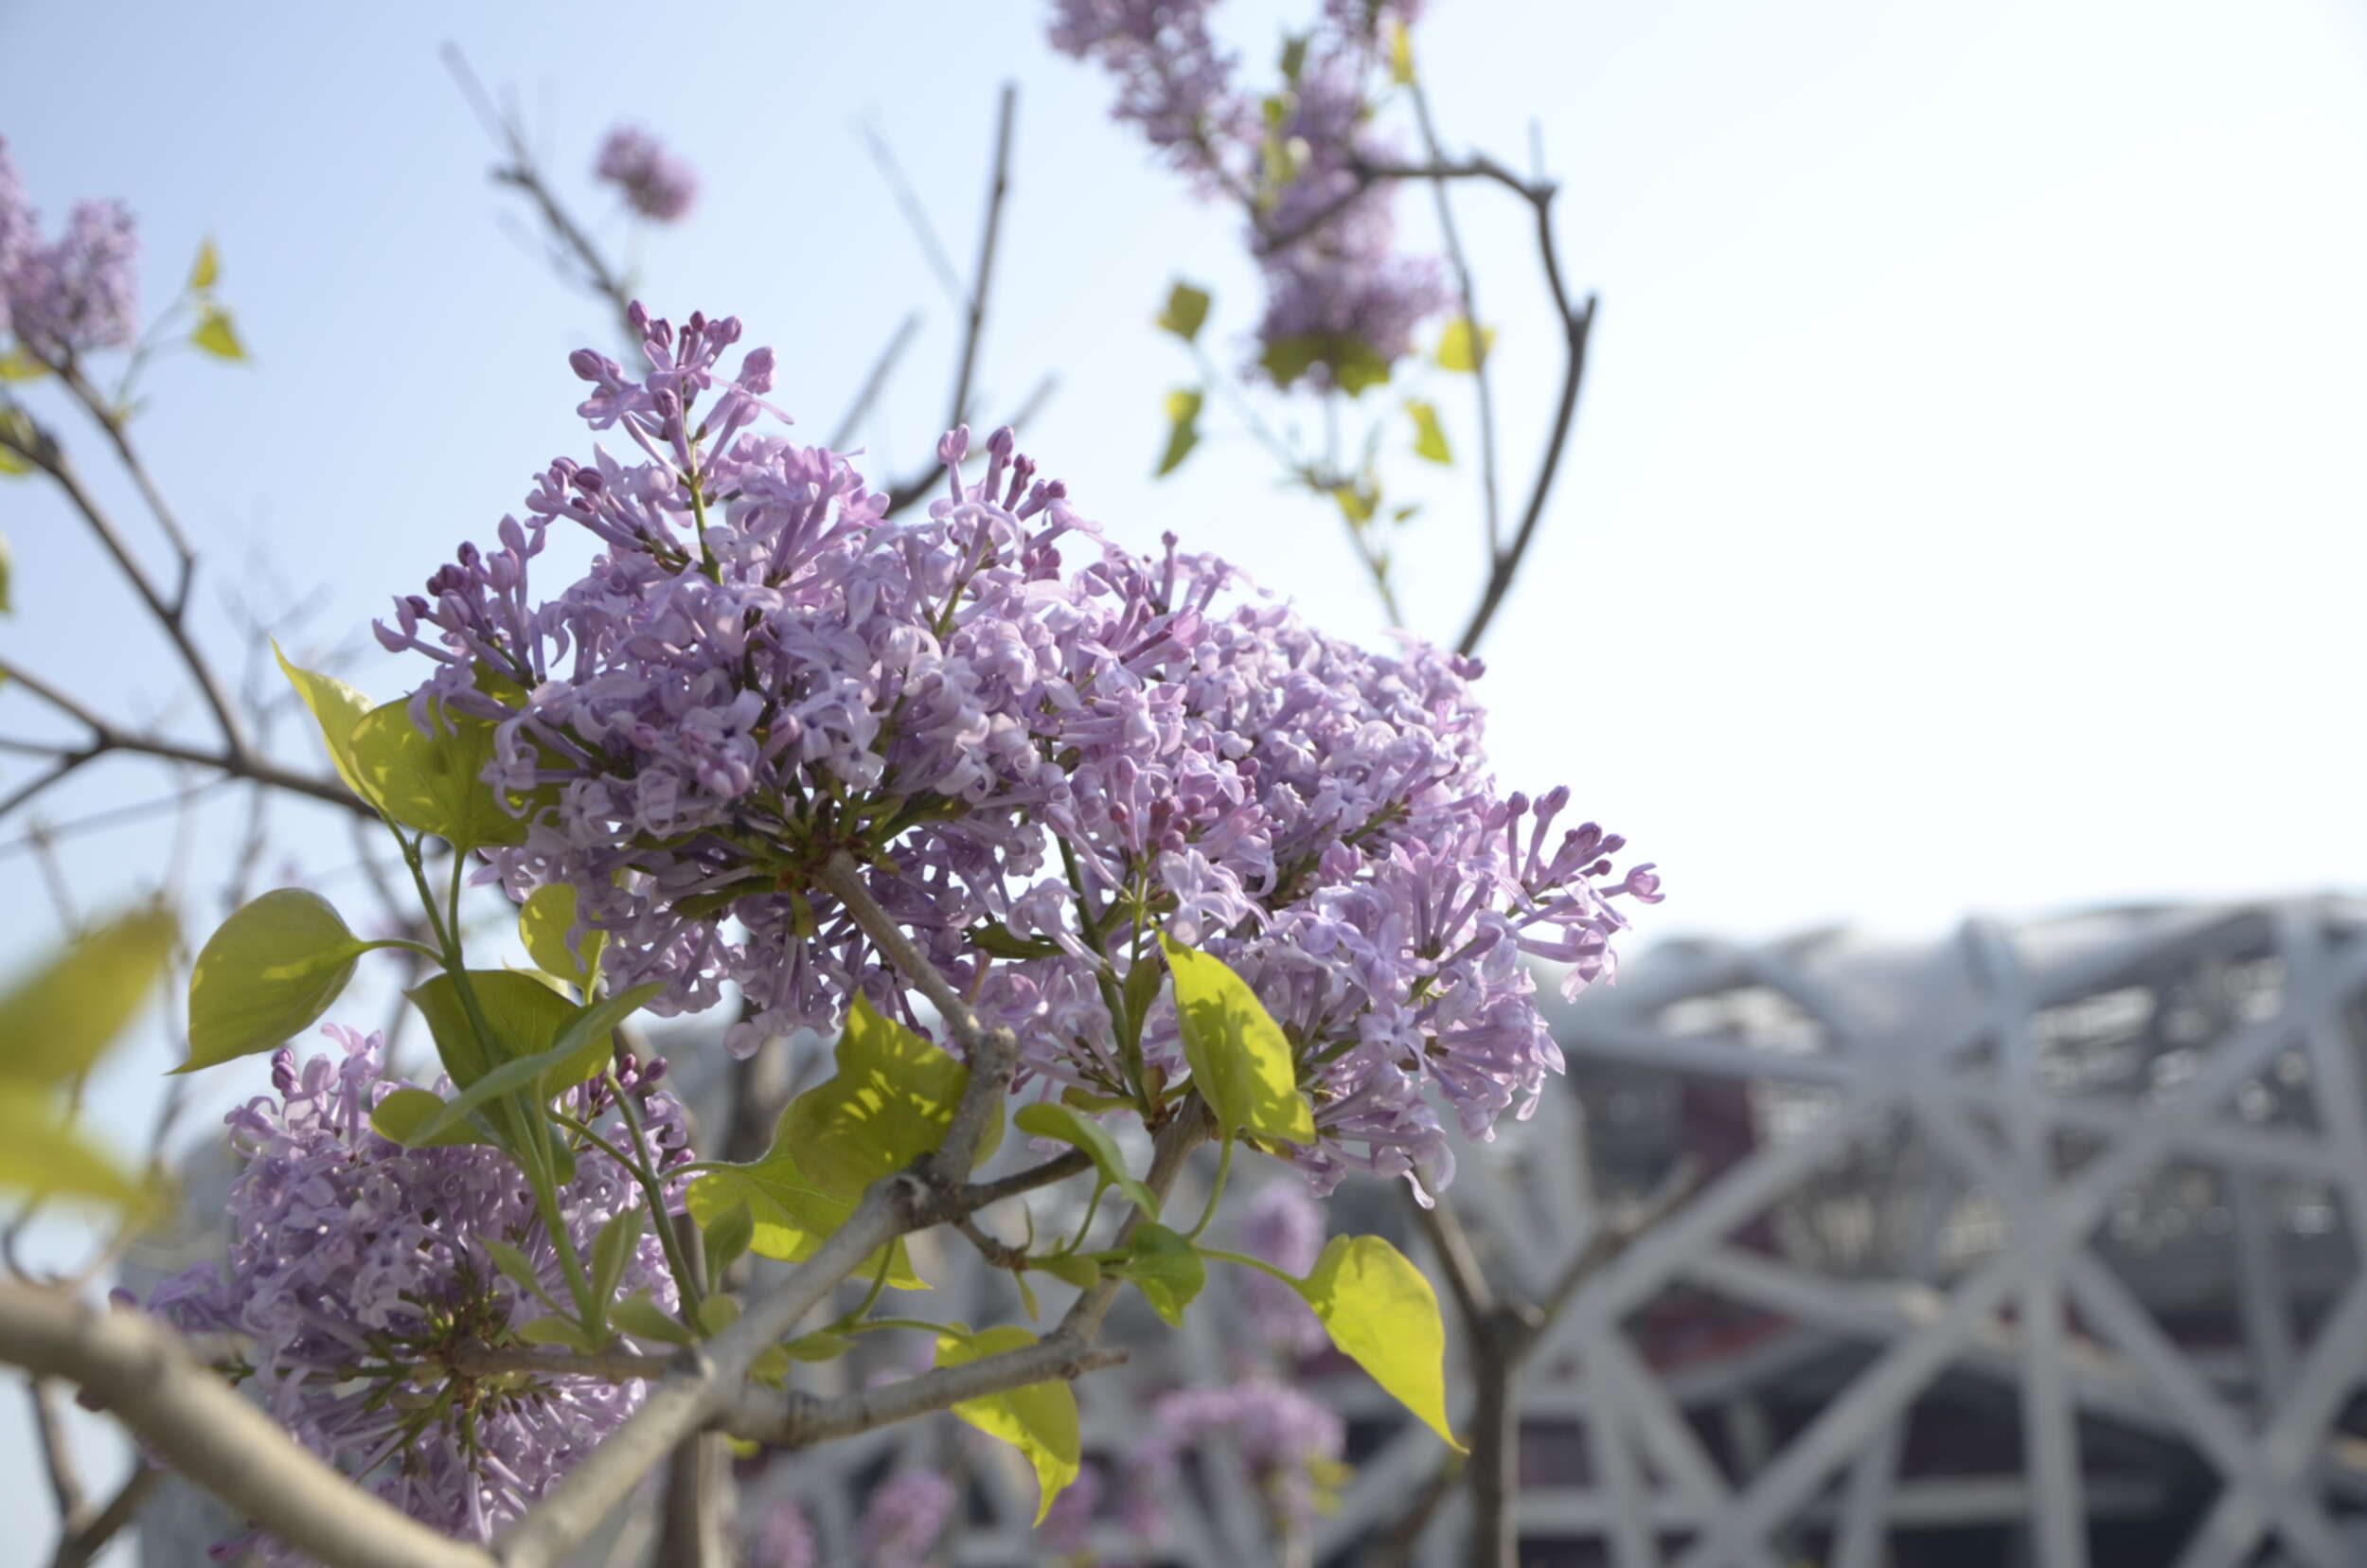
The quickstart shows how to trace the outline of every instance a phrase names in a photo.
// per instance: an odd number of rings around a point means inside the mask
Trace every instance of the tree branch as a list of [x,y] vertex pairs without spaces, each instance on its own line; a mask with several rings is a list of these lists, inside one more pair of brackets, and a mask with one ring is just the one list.
[[1064,1327],[1027,1346],[836,1398],[821,1399],[797,1391],[748,1387],[720,1423],[729,1434],[788,1449],[810,1447],[951,1408],[955,1403],[1041,1382],[1074,1380],[1089,1372],[1126,1362],[1126,1351],[1092,1348],[1087,1338]]
[[98,1555],[130,1523],[162,1479],[165,1472],[141,1460],[103,1508],[78,1525],[71,1524],[53,1554],[50,1568],[81,1568]]
[[129,1426],[177,1470],[296,1547],[345,1568],[495,1568],[488,1553],[448,1539],[364,1491],[295,1442],[270,1417],[193,1359],[170,1328],[147,1314],[99,1310],[66,1295],[13,1284],[0,1284],[0,1357],[33,1373],[71,1381]]

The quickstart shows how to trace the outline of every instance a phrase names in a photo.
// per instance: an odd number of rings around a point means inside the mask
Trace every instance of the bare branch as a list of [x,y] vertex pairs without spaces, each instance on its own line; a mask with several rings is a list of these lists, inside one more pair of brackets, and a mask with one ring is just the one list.
[[968,298],[967,322],[947,428],[966,423],[973,371],[982,338],[1004,205],[1008,187],[1008,170],[1017,98],[1016,84],[1006,81],[1000,95],[992,170],[974,280]]
[[52,1556],[51,1568],[81,1568],[92,1560],[130,1523],[163,1477],[164,1472],[145,1462],[139,1462],[104,1507],[67,1532]]
[[863,419],[876,401],[896,365],[917,332],[921,322],[920,312],[914,312],[907,314],[873,365],[828,443],[832,451],[841,451],[850,443]]
[[63,1428],[62,1416],[58,1407],[54,1381],[36,1376],[26,1382],[46,1476],[61,1522],[70,1523],[86,1506],[84,1494]]
[[177,618],[185,614],[196,569],[196,557],[187,536],[131,442],[124,419],[85,378],[71,358],[52,365],[70,393],[109,437],[122,463],[175,553],[178,574],[169,612]]
[[482,1550],[451,1540],[361,1489],[296,1443],[267,1415],[194,1360],[171,1329],[146,1314],[99,1310],[64,1294],[0,1283],[0,1358],[41,1375],[73,1381],[129,1426],[184,1474],[289,1542],[343,1568],[494,1568],[494,1559]]
[[799,1392],[749,1387],[722,1420],[722,1429],[733,1435],[789,1449],[809,1447],[947,1409],[955,1403],[1041,1382],[1074,1380],[1091,1371],[1125,1363],[1125,1351],[1091,1348],[1086,1337],[1063,1327],[1032,1345],[956,1366],[941,1368],[893,1383],[831,1399],[820,1399]]
[[[1501,517],[1491,377],[1486,353],[1475,354],[1474,380],[1480,447],[1479,465],[1486,553],[1491,568],[1501,550]],[[1454,272],[1463,318],[1476,334],[1479,321],[1475,278],[1455,223],[1448,180],[1432,181],[1437,215],[1450,264]],[[1425,91],[1417,78],[1411,85],[1410,93],[1425,149],[1433,164],[1446,161]]]
[[866,118],[856,121],[855,131],[893,194],[924,256],[956,309],[966,308],[967,298],[958,272],[932,224],[926,208],[886,142],[874,124]]

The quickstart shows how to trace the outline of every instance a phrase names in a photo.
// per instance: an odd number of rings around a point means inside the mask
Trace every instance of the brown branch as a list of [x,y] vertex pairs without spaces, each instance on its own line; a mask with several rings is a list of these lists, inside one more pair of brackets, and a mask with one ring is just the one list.
[[827,444],[832,451],[841,451],[848,445],[863,417],[877,400],[895,365],[917,334],[921,321],[920,313],[915,312],[907,314],[875,362]]
[[164,1471],[140,1461],[102,1509],[67,1530],[52,1556],[50,1568],[81,1568],[95,1558],[130,1523],[163,1477]]
[[0,1282],[0,1358],[39,1375],[70,1381],[129,1426],[178,1470],[293,1545],[343,1568],[494,1568],[495,1559],[482,1550],[453,1541],[365,1492],[294,1442],[278,1424],[192,1357],[170,1328],[146,1314],[96,1309],[62,1293]]
[[198,561],[186,534],[130,440],[125,420],[88,382],[70,356],[51,365],[72,395],[108,437],[120,460],[174,551],[179,573],[171,601],[171,614],[176,617],[185,614]]
[[55,1382],[43,1377],[27,1379],[27,1388],[45,1473],[61,1522],[69,1524],[86,1506],[85,1496],[63,1429],[62,1416],[57,1404]]
[[1075,1379],[1128,1360],[1124,1350],[1092,1348],[1088,1337],[1064,1327],[1032,1345],[956,1366],[940,1368],[906,1380],[827,1399],[799,1392],[749,1387],[721,1424],[732,1435],[788,1449],[810,1447],[950,1408],[952,1404],[1036,1383]]
[[[1501,550],[1501,511],[1491,378],[1485,351],[1475,352],[1474,376],[1480,447],[1479,464],[1486,553],[1491,565]],[[1431,181],[1441,231],[1456,279],[1462,315],[1476,335],[1479,322],[1475,278],[1453,217],[1449,180]],[[1426,151],[1434,164],[1445,159],[1425,90],[1417,79],[1409,89]],[[1475,334],[1472,346],[1479,350],[1479,340]]]

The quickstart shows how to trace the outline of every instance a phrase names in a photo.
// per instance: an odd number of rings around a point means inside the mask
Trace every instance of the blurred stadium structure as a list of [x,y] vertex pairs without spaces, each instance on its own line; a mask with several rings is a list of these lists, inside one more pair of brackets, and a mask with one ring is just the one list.
[[[2315,900],[2235,906],[2106,910],[2009,929],[1974,921],[1949,941],[1910,952],[1827,935],[1760,947],[1665,944],[1555,1016],[1576,1093],[1550,1095],[1533,1122],[1465,1155],[1453,1196],[1489,1273],[1535,1294],[1593,1227],[1692,1159],[1704,1176],[1691,1200],[1584,1283],[1522,1378],[1522,1562],[1540,1568],[2055,1568],[2367,1563],[2367,904]],[[852,1562],[851,1523],[863,1492],[899,1464],[954,1468],[969,1476],[967,1518],[945,1547],[957,1565],[1034,1564],[1032,1480],[1009,1451],[923,1421],[777,1461],[742,1478],[746,1514],[792,1494],[815,1516],[828,1563]],[[1439,1465],[1442,1449],[1344,1363],[1300,1380],[1348,1417],[1355,1477],[1317,1534],[1314,1562],[1359,1565]],[[1136,1361],[1081,1382],[1088,1456],[1122,1457],[1158,1389],[1238,1376],[1246,1336],[1213,1290],[1180,1335],[1131,1335]],[[1165,1550],[1149,1553],[1105,1519],[1106,1561],[1235,1568],[1274,1562],[1251,1488],[1221,1452],[1205,1455]],[[1011,1286],[965,1251],[918,1261],[943,1287],[926,1315],[977,1321],[1013,1314]],[[174,1503],[147,1521],[145,1560],[196,1564],[211,1536]],[[1416,1240],[1393,1192],[1350,1185],[1333,1224]],[[1464,1559],[1461,1505],[1449,1505],[1414,1560],[1439,1568]],[[650,1510],[639,1509],[609,1560],[639,1561]],[[814,1372],[856,1380],[878,1369],[840,1363]]]

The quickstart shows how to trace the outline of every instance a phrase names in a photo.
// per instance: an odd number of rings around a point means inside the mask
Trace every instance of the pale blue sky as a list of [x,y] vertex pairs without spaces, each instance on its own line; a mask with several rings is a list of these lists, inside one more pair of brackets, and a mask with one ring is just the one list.
[[[1435,1],[1418,45],[1449,136],[1524,161],[1530,116],[1565,187],[1559,229],[1575,283],[1605,297],[1575,450],[1529,573],[1489,648],[1498,759],[1515,783],[1559,781],[1663,864],[1672,895],[1652,928],[1758,935],[1843,918],[1899,933],[2099,900],[2358,887],[2367,861],[2358,798],[2359,437],[2367,408],[2367,35],[2358,9],[2330,3],[2000,0],[1982,5]],[[1035,3],[701,6],[658,34],[647,7],[0,4],[0,129],[44,208],[119,193],[140,215],[159,305],[203,234],[217,236],[253,367],[175,362],[156,374],[142,434],[158,473],[211,552],[208,624],[228,638],[216,589],[266,577],[319,591],[318,635],[338,640],[514,505],[536,467],[582,444],[564,352],[609,329],[503,232],[489,149],[436,60],[448,36],[492,80],[516,83],[549,163],[572,182],[614,118],[643,119],[703,169],[701,210],[645,248],[649,297],[664,311],[735,312],[782,354],[780,400],[818,439],[907,308],[928,328],[864,437],[899,473],[934,439],[953,349],[953,314],[849,130],[870,115],[899,151],[957,258],[969,264],[997,83],[1022,82],[1018,157],[983,380],[997,406],[1057,368],[1062,387],[1026,444],[1118,538],[1147,544],[1166,527],[1232,556],[1336,626],[1379,629],[1330,514],[1275,492],[1258,451],[1213,416],[1211,439],[1176,482],[1149,484],[1159,400],[1190,367],[1147,319],[1176,273],[1215,286],[1219,356],[1235,355],[1255,293],[1222,214],[1192,205],[1106,116],[1103,80],[1043,48]],[[0,647],[126,714],[167,691],[156,645],[62,508],[22,483],[0,493],[20,604]],[[1501,338],[1509,482],[1525,484],[1556,366],[1522,210],[1474,190],[1462,208]],[[1418,475],[1431,510],[1407,545],[1415,621],[1446,631],[1471,597],[1478,553],[1461,476]],[[159,834],[78,840],[69,863],[89,889],[130,889],[165,850]],[[124,766],[49,802],[54,817],[156,793],[154,775]],[[130,1119],[151,1099],[161,1047],[112,1072],[100,1102]],[[7,950],[34,944],[48,916],[17,855]],[[1261,60],[1290,8],[1236,0],[1225,25]],[[343,833],[292,811],[288,841],[318,867],[338,860]],[[237,817],[208,814],[192,864],[209,888]],[[1468,446],[1470,409],[1441,377],[1449,431]],[[25,697],[0,694],[6,734],[38,724]],[[357,675],[382,692],[398,679],[371,649]],[[0,1564],[46,1546],[0,1539]]]

